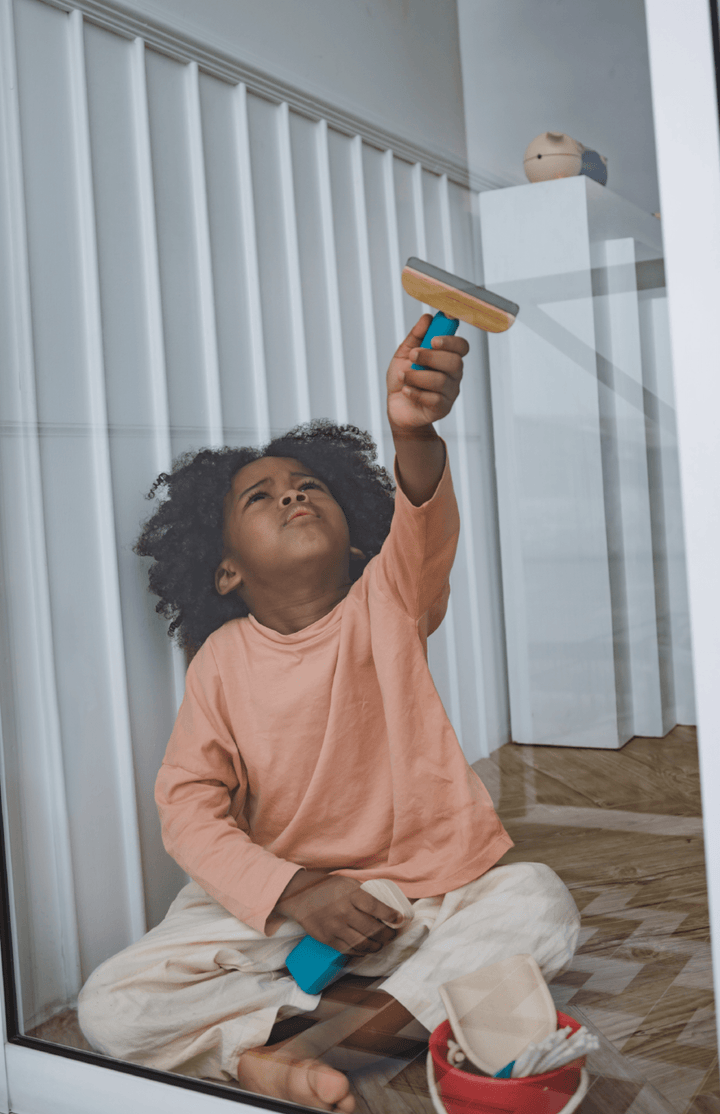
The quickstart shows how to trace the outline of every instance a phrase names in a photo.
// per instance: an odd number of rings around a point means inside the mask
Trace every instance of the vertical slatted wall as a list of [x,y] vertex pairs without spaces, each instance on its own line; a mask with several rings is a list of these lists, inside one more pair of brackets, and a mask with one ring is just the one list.
[[[411,253],[480,280],[473,251],[473,197],[464,187],[306,116],[132,39],[38,0],[0,0],[3,84],[0,144],[0,388],[2,392],[1,478],[4,643],[2,705],[7,816],[25,1024],[33,1025],[73,998],[89,971],[161,918],[184,877],[162,850],[152,789],[183,686],[183,667],[146,592],[144,564],[130,552],[140,521],[151,511],[143,497],[156,475],[183,451],[209,445],[257,443],[313,416],[351,422],[372,432],[387,467],[393,460],[384,410],[384,373],[391,354],[418,315],[418,305],[400,291],[399,269]],[[471,762],[506,740],[508,721],[486,355],[483,338],[474,333],[461,404],[444,423],[464,523],[448,617],[429,645],[431,665],[441,696]]]

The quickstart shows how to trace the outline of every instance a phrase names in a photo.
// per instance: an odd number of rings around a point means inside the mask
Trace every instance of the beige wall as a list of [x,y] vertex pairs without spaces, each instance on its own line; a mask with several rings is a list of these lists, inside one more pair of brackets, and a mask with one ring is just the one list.
[[123,7],[187,32],[257,68],[417,144],[464,161],[466,155],[456,0],[201,0],[126,0]]

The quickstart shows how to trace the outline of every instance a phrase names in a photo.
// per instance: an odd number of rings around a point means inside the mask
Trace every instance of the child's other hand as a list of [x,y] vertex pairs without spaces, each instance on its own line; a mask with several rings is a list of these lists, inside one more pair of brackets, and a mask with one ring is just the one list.
[[[410,432],[439,420],[449,413],[459,393],[464,357],[470,349],[465,338],[454,336],[435,337],[431,342],[433,349],[418,349],[432,319],[429,314],[424,314],[398,348],[389,366],[387,374],[387,412],[392,430]],[[430,370],[412,370],[412,363],[419,363]]]
[[382,922],[386,921],[400,925],[403,918],[395,909],[382,903],[363,890],[356,880],[340,875],[330,875],[315,871],[300,871],[291,881],[275,907],[278,912],[295,920],[315,939],[351,956],[359,956],[378,951],[397,936],[397,931]]

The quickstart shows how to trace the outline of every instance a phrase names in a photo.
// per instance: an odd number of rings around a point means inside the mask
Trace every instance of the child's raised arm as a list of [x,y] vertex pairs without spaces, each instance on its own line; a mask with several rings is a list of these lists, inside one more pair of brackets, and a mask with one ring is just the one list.
[[[425,313],[398,348],[390,363],[387,374],[387,412],[396,450],[399,476],[405,494],[415,506],[420,506],[432,497],[442,475],[444,466],[444,447],[432,424],[448,414],[459,394],[463,360],[469,349],[468,341],[459,336],[438,336],[431,341],[432,349],[420,349],[419,345],[429,326],[432,317]],[[422,369],[412,369],[412,363],[422,363]]]

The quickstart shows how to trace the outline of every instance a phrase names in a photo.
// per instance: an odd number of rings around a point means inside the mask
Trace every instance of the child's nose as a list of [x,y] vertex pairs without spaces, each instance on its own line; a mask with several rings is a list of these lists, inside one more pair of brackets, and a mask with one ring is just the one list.
[[285,494],[281,500],[282,505],[287,506],[295,499],[297,501],[305,501],[306,497],[305,493],[298,491],[297,492],[293,491]]

